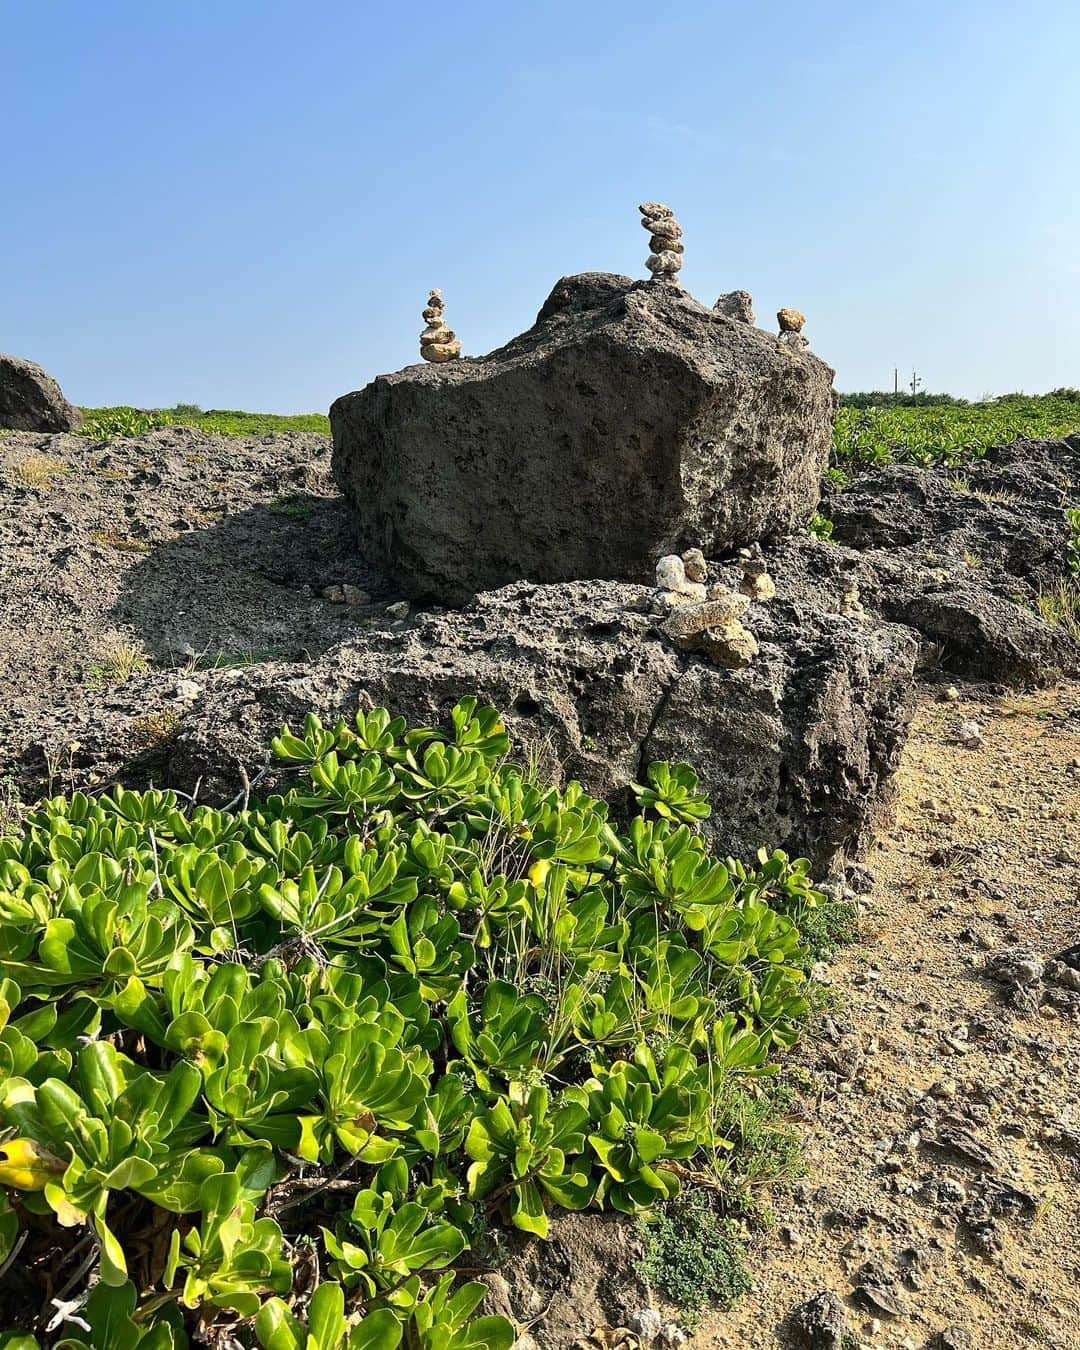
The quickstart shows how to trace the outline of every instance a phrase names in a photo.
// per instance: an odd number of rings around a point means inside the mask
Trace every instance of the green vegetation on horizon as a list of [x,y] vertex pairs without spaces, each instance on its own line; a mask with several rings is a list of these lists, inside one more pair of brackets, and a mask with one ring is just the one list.
[[[0,840],[0,1259],[46,1269],[77,1251],[81,1263],[63,1287],[80,1313],[47,1343],[55,1350],[112,1345],[177,1350],[227,1328],[230,1343],[284,1350],[508,1350],[516,1331],[504,1318],[475,1316],[485,1286],[458,1277],[498,1259],[500,1223],[546,1238],[549,1213],[590,1207],[662,1217],[650,1250],[652,1267],[679,1296],[704,1272],[710,1293],[731,1299],[746,1285],[738,1238],[761,1182],[791,1169],[784,1139],[767,1139],[756,1083],[797,1040],[815,992],[806,975],[845,918],[810,882],[808,863],[762,853],[758,867],[712,857],[699,830],[710,811],[691,768],[654,763],[634,790],[638,814],[618,822],[576,783],[554,789],[514,763],[499,714],[468,697],[454,709],[447,729],[411,728],[381,708],[326,728],[313,715],[273,741],[278,773],[293,785],[218,810],[161,790],[50,798]],[[703,1182],[711,1216],[696,1247],[666,1204]],[[0,1344],[37,1346],[29,1333]]]
[[[960,465],[983,456],[988,449],[1022,438],[1053,439],[1080,432],[1080,389],[1060,389],[1044,396],[1009,395],[986,402],[970,404],[941,395],[842,395],[834,427],[833,466],[849,468],[871,467],[892,462],[908,463],[926,467],[936,464]],[[880,397],[879,404],[868,401]]]
[[149,410],[125,406],[81,409],[84,419],[81,434],[90,439],[104,440],[125,436],[138,436],[155,429],[172,426],[190,426],[211,434],[257,437],[272,433],[301,432],[330,436],[329,416],[315,413],[287,415],[252,413],[236,410],[210,410],[205,412],[192,405],[181,404],[171,409]]

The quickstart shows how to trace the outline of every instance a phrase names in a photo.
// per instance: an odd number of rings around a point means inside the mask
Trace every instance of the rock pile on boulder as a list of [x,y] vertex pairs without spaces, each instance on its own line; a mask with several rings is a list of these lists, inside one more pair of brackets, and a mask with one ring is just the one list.
[[748,323],[732,321],[671,284],[590,272],[558,282],[532,328],[488,356],[406,367],[336,401],[331,410],[335,477],[353,509],[362,552],[408,594],[460,605],[475,593],[519,580],[650,579],[658,557],[696,547],[711,555],[802,528],[815,510],[831,437],[833,371],[813,354],[780,351],[776,339]]
[[461,352],[461,342],[445,322],[444,314],[445,306],[440,290],[436,288],[430,291],[427,304],[421,314],[427,325],[420,336],[420,353],[422,358],[429,362],[440,364],[458,358]]
[[82,414],[66,400],[58,383],[42,367],[31,361],[11,355],[0,353],[0,428],[47,433],[75,431],[82,425]]

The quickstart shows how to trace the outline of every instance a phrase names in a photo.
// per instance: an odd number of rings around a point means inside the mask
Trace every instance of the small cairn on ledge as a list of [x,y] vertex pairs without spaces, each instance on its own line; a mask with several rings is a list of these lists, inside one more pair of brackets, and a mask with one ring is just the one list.
[[434,363],[444,363],[460,357],[462,344],[453,331],[446,325],[443,315],[445,305],[439,289],[433,288],[430,292],[427,304],[421,314],[428,325],[420,336],[420,355],[424,360]]
[[775,582],[769,574],[764,560],[760,554],[760,548],[740,550],[739,554],[743,579],[740,585],[742,594],[757,602],[766,602],[774,598],[776,594]]
[[641,224],[650,234],[650,254],[646,261],[646,266],[654,280],[680,285],[678,274],[683,264],[684,246],[681,242],[682,231],[671,208],[659,203],[647,202],[638,206],[642,216]]
[[702,653],[717,665],[737,669],[750,665],[760,649],[753,633],[740,622],[751,603],[750,596],[733,591],[719,582],[707,587],[708,565],[700,549],[691,549],[680,555],[665,555],[656,565],[656,589],[652,602],[653,612],[663,619],[659,630],[681,650]]
[[790,351],[802,351],[808,348],[810,341],[801,333],[806,321],[804,313],[792,308],[782,308],[776,313],[779,326],[779,344]]
[[724,316],[751,325],[755,323],[751,293],[741,289],[720,295],[713,307],[715,311]]

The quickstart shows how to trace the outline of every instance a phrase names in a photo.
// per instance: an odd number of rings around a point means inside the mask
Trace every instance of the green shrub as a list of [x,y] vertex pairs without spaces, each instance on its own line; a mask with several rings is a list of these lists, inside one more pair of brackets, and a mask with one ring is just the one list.
[[637,1269],[646,1283],[661,1290],[682,1312],[691,1329],[698,1322],[702,1308],[711,1303],[727,1308],[751,1288],[742,1233],[738,1223],[722,1216],[704,1191],[689,1191],[668,1204],[644,1224],[645,1254]]
[[[55,797],[28,811],[0,841],[0,1218],[0,1261],[13,1254],[44,1268],[64,1258],[70,1229],[90,1233],[97,1282],[78,1315],[89,1325],[55,1344],[181,1347],[197,1319],[201,1338],[219,1320],[240,1345],[481,1350],[510,1346],[514,1329],[502,1319],[474,1316],[484,1288],[459,1282],[454,1263],[502,1222],[543,1237],[551,1210],[606,1206],[641,1214],[673,1200],[722,1153],[738,1158],[731,1103],[738,1084],[770,1072],[806,1017],[805,970],[811,956],[797,928],[822,906],[805,862],[764,854],[756,868],[711,857],[697,831],[708,810],[689,767],[653,764],[637,789],[641,812],[622,827],[578,785],[546,788],[512,763],[499,715],[464,699],[445,730],[409,727],[382,709],[325,728],[315,716],[273,741],[278,770],[292,785],[235,811],[196,806],[166,790]],[[323,1281],[309,1305],[294,1290],[294,1266],[318,1262]],[[708,1288],[734,1293],[735,1266]]]
[[83,423],[80,434],[91,439],[101,441],[124,437],[136,437],[170,424],[170,419],[163,413],[124,406],[96,409],[83,409]]

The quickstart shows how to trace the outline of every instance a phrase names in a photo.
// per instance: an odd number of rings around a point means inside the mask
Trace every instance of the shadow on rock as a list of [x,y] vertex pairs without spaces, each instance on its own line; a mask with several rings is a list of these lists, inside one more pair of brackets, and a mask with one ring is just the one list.
[[[184,519],[176,521],[177,535],[156,547],[126,573],[113,613],[116,622],[133,626],[156,661],[178,664],[191,661],[203,666],[251,664],[268,660],[292,660],[319,655],[362,624],[386,596],[384,580],[362,561],[356,548],[349,510],[343,500],[301,493],[226,516],[210,527],[194,528]],[[324,598],[327,591],[350,596],[351,604]]]

